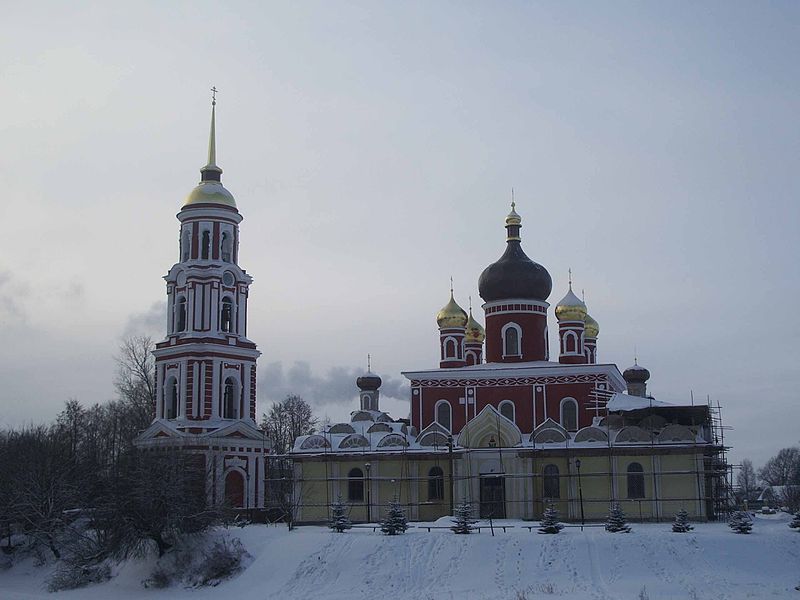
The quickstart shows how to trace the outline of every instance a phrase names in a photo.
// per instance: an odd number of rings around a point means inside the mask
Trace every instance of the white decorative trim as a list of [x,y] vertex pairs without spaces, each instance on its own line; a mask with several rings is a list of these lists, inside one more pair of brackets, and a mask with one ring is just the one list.
[[[444,399],[440,399],[435,403],[434,408],[434,421],[443,428],[447,430],[448,432],[452,432],[453,424],[453,408],[451,404],[448,400]],[[450,422],[448,426],[446,426],[439,421],[439,406],[443,404],[447,404],[449,411],[449,420]]]
[[[513,322],[509,322],[503,326],[501,330],[502,346],[502,358],[513,357],[522,357],[522,343],[523,331],[520,325]],[[507,345],[506,342],[506,334],[509,329],[517,330],[517,353],[506,354]]]
[[247,460],[237,457],[229,457],[231,458],[226,458],[224,462],[226,470],[233,468],[238,468],[244,470],[246,474]]

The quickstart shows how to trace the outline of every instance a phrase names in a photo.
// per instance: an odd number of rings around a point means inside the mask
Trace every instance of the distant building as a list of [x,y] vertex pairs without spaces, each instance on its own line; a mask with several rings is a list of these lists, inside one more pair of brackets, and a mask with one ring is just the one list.
[[166,274],[167,310],[166,336],[154,350],[156,371],[156,418],[136,441],[137,447],[152,449],[183,449],[201,456],[207,472],[207,500],[213,504],[225,501],[235,508],[264,508],[265,459],[270,445],[256,425],[256,361],[260,354],[255,344],[247,337],[249,287],[253,280],[239,264],[239,225],[242,219],[233,196],[221,183],[222,170],[216,163],[214,102],[212,115],[207,164],[201,170],[201,181],[188,196],[177,216],[180,223],[177,263]]
[[480,517],[537,519],[549,502],[556,504],[564,519],[603,518],[611,501],[618,501],[632,518],[670,518],[683,507],[696,519],[714,518],[726,503],[727,471],[709,406],[678,406],[647,396],[648,370],[636,364],[621,373],[615,364],[597,362],[599,326],[570,287],[556,307],[559,353],[557,361],[550,361],[547,319],[552,282],[547,270],[527,257],[521,247],[521,218],[513,205],[506,219],[507,247],[501,258],[483,271],[478,284],[486,317],[486,329],[456,303],[452,291],[447,305],[437,314],[440,360],[438,368],[403,373],[411,383],[410,421],[394,420],[379,409],[380,378],[370,372],[358,379],[362,407],[352,413],[350,422],[331,425],[319,433],[298,438],[292,450],[298,521],[326,521],[330,503],[340,497],[351,504],[354,520],[378,520],[390,500],[398,498],[413,519],[432,520],[452,512],[454,502],[470,501]]

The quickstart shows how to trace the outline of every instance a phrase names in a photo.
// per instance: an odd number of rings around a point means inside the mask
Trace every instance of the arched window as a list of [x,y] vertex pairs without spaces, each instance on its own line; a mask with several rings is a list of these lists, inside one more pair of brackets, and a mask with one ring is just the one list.
[[164,390],[164,418],[169,419],[175,419],[178,415],[178,388],[177,381],[173,376],[168,380]]
[[545,466],[543,473],[543,497],[549,499],[560,499],[559,468],[553,464],[549,464]]
[[645,497],[644,471],[642,465],[636,462],[628,464],[627,473],[627,497],[630,499],[640,499]]
[[236,390],[237,392],[237,386],[236,381],[231,377],[226,378],[224,383],[223,404],[223,418],[232,419],[237,418],[238,406]]
[[436,406],[436,422],[449,431],[451,431],[452,425],[452,412],[450,403],[445,400],[440,400]]
[[181,261],[187,261],[190,259],[191,245],[191,239],[189,230],[187,228],[183,233],[181,245]]
[[202,234],[201,251],[202,249],[201,259],[209,259],[210,248],[211,246],[210,237],[210,233],[208,230],[204,230]]
[[221,242],[221,254],[223,262],[231,262],[231,248],[232,246],[230,236],[228,232],[223,232]]
[[477,361],[477,355],[473,352],[468,350],[465,354],[465,360],[467,365],[473,365],[478,364]]
[[187,315],[186,298],[182,296],[178,298],[176,309],[176,313],[175,320],[176,324],[175,329],[177,332],[181,332],[186,331],[187,325]]
[[521,356],[521,331],[518,325],[513,323],[509,323],[502,329],[504,356]]
[[567,331],[564,335],[564,345],[565,343],[564,352],[567,353],[577,353],[577,335],[572,331]]
[[499,408],[500,414],[515,423],[515,405],[510,400],[505,400],[500,403]]
[[233,332],[233,302],[231,298],[226,296],[222,300],[221,304],[220,325],[221,332]]
[[364,476],[362,470],[358,468],[352,468],[348,474],[348,500],[352,502],[360,502],[364,500]]
[[561,418],[560,420],[562,427],[568,431],[577,431],[578,427],[578,409],[577,402],[572,398],[566,398],[561,401],[560,412],[561,410]]
[[444,500],[444,476],[443,471],[439,466],[434,466],[429,470],[428,477],[428,500]]
[[444,350],[445,358],[457,358],[457,347],[455,339],[451,338],[446,338],[444,345]]

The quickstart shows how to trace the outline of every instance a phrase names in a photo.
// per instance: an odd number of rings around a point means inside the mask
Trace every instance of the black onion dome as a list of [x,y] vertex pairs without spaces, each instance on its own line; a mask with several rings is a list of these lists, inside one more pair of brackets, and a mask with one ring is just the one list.
[[371,372],[368,372],[364,375],[358,377],[356,383],[358,388],[362,391],[375,391],[381,386],[382,382],[380,377]]
[[480,276],[478,284],[479,293],[485,302],[506,299],[531,299],[545,302],[552,290],[552,279],[546,268],[530,259],[523,251],[519,240],[508,240],[506,250],[500,259],[486,268]]
[[623,377],[627,383],[644,383],[648,381],[651,375],[648,369],[637,364],[628,368],[623,373]]

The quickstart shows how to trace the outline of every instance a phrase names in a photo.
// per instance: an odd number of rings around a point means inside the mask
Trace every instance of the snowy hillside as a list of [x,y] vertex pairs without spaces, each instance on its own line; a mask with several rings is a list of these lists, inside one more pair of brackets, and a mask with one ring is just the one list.
[[323,598],[330,600],[368,598],[385,598],[394,600],[547,598],[637,600],[645,587],[649,600],[688,599],[800,598],[800,592],[794,589],[800,582],[800,532],[787,528],[787,515],[757,516],[752,535],[735,535],[724,523],[700,524],[689,534],[673,534],[668,523],[634,525],[632,534],[609,534],[601,528],[568,528],[558,535],[542,535],[521,528],[522,522],[505,522],[518,526],[492,536],[488,531],[459,537],[446,530],[411,529],[406,535],[389,537],[360,528],[339,535],[320,527],[305,527],[289,533],[285,527],[254,526],[229,530],[240,538],[254,558],[250,566],[237,577],[214,588],[187,590],[173,587],[165,590],[142,589],[141,583],[150,573],[154,561],[133,561],[121,567],[115,578],[107,583],[75,591],[49,594],[42,585],[49,571],[26,562],[0,573],[0,599],[11,600],[52,597],[97,600],[108,598],[119,600],[172,598],[200,600],[212,598],[282,600]]

